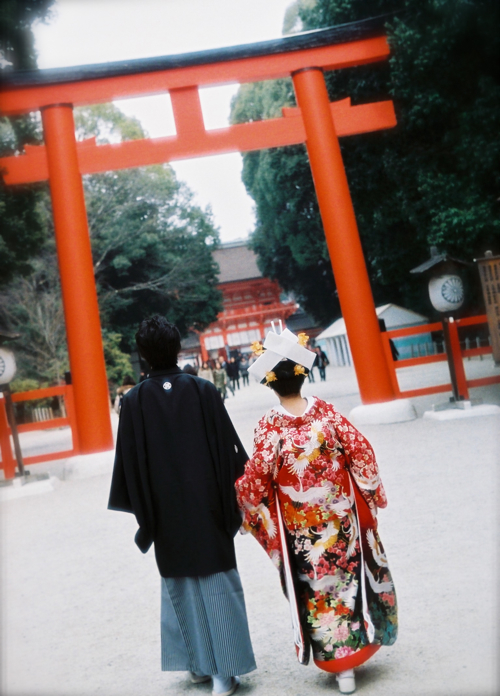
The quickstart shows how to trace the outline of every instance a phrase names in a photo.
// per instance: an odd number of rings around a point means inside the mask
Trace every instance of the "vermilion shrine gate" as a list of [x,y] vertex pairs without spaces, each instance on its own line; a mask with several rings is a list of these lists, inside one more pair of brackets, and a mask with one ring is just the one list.
[[[330,104],[322,71],[352,67],[386,59],[390,53],[380,18],[251,45],[189,54],[73,68],[16,73],[5,79],[0,95],[0,112],[8,117],[41,110],[45,145],[25,147],[25,154],[0,159],[6,184],[21,184],[48,180],[50,185],[80,452],[89,453],[113,448],[109,409],[109,397],[102,346],[101,331],[82,181],[82,174],[161,163],[183,158],[306,143],[325,233],[363,403],[374,403],[392,400],[395,396],[386,358],[340,150],[338,137],[393,127],[397,124],[391,100],[352,107],[349,99]],[[177,133],[172,137],[129,141],[111,145],[97,145],[94,139],[76,142],[73,107],[128,97],[164,93],[170,94]],[[202,86],[270,80],[292,76],[298,108],[284,108],[282,118],[241,124],[213,131],[205,131],[198,90]]]

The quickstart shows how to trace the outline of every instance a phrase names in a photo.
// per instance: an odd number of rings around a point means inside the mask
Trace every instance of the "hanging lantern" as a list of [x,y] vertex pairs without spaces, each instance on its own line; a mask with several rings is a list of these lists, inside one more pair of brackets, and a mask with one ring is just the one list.
[[413,274],[422,274],[428,278],[428,290],[431,303],[436,310],[444,314],[452,313],[463,305],[465,297],[463,280],[459,274],[460,269],[470,266],[471,264],[438,252],[437,247],[431,246],[431,255],[429,259],[410,271]]
[[446,274],[435,276],[430,279],[428,286],[429,294],[431,302],[434,308],[440,312],[448,312],[456,310],[460,308],[464,301],[464,287],[463,282],[460,276],[453,274]]

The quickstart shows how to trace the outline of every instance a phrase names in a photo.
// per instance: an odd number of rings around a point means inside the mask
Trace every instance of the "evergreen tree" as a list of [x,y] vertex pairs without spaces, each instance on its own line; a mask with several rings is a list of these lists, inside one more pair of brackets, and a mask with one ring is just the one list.
[[[0,232],[0,285],[7,282],[20,273],[25,274],[31,270],[30,260],[40,249],[45,239],[45,232],[40,214],[40,195],[46,185],[6,187],[0,176],[0,217],[2,221]],[[35,20],[45,20],[50,14],[50,10],[53,0],[3,0],[0,13],[0,55],[1,71],[36,69],[36,55],[34,37],[31,27]],[[20,153],[26,144],[40,144],[40,131],[35,117],[30,115],[16,118],[0,118],[0,157]]]
[[[320,28],[396,11],[385,23],[392,54],[389,61],[325,74],[331,101],[351,97],[353,104],[393,98],[399,126],[387,131],[342,138],[341,147],[361,237],[377,304],[392,301],[427,313],[432,311],[421,286],[408,274],[410,269],[428,257],[430,244],[468,261],[490,249],[500,253],[498,209],[500,186],[500,67],[499,5],[489,0],[299,0],[294,24],[292,12],[288,13],[288,29],[293,31]],[[338,316],[338,305],[332,298],[334,285],[304,146],[292,147],[244,154],[243,181],[256,203],[257,223],[253,241],[263,273],[277,279],[286,290],[295,290],[306,309],[324,322]],[[231,109],[234,123],[277,115],[281,106],[295,103],[290,79],[241,87]],[[478,295],[471,290],[468,311],[477,311],[481,307]]]

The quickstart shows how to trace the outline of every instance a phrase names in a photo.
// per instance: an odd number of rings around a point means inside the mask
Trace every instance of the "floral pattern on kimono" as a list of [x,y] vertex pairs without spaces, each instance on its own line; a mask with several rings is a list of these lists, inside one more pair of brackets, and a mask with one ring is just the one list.
[[255,432],[253,457],[246,463],[245,474],[236,483],[238,502],[244,514],[243,527],[254,535],[280,570],[282,564],[276,509],[276,490],[283,516],[298,583],[298,596],[305,613],[304,627],[310,639],[315,660],[321,662],[352,656],[368,644],[391,645],[397,637],[397,611],[395,591],[383,547],[377,532],[376,509],[385,507],[387,502],[373,450],[361,433],[331,405],[315,398],[315,404],[301,417],[288,416],[271,409],[259,422]]

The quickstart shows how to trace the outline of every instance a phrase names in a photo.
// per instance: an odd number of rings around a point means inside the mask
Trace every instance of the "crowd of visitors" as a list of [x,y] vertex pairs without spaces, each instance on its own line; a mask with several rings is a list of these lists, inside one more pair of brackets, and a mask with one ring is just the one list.
[[[255,361],[257,357],[253,354],[246,354],[238,350],[227,360],[220,356],[216,359],[205,360],[198,369],[190,364],[184,365],[183,371],[195,375],[213,383],[224,401],[229,393],[234,396],[237,389],[249,385],[249,376],[248,369]],[[328,357],[320,347],[316,346],[311,348],[316,354],[314,364],[308,375],[308,380],[314,383],[314,368],[317,366],[321,382],[326,380],[326,367],[329,363]]]
[[184,366],[183,371],[196,375],[213,383],[224,401],[229,392],[234,396],[237,389],[239,390],[241,386],[249,386],[249,380],[248,369],[255,359],[253,355],[249,357],[239,351],[227,360],[220,356],[218,359],[212,359],[203,362],[197,371],[192,365],[188,364]]
[[[234,397],[236,390],[249,385],[249,376],[248,369],[255,362],[256,357],[253,353],[247,354],[237,350],[228,360],[220,356],[216,359],[211,359],[202,362],[201,367],[188,363],[182,368],[185,373],[200,377],[214,384],[224,402],[229,393]],[[314,364],[307,376],[309,382],[315,382],[314,367],[318,368],[321,382],[326,380],[326,367],[329,363],[327,356],[319,346],[310,347],[316,354]],[[120,413],[123,396],[135,385],[135,380],[127,375],[122,384],[116,391],[113,405],[116,412]],[[142,371],[139,380],[141,383],[146,376]]]

